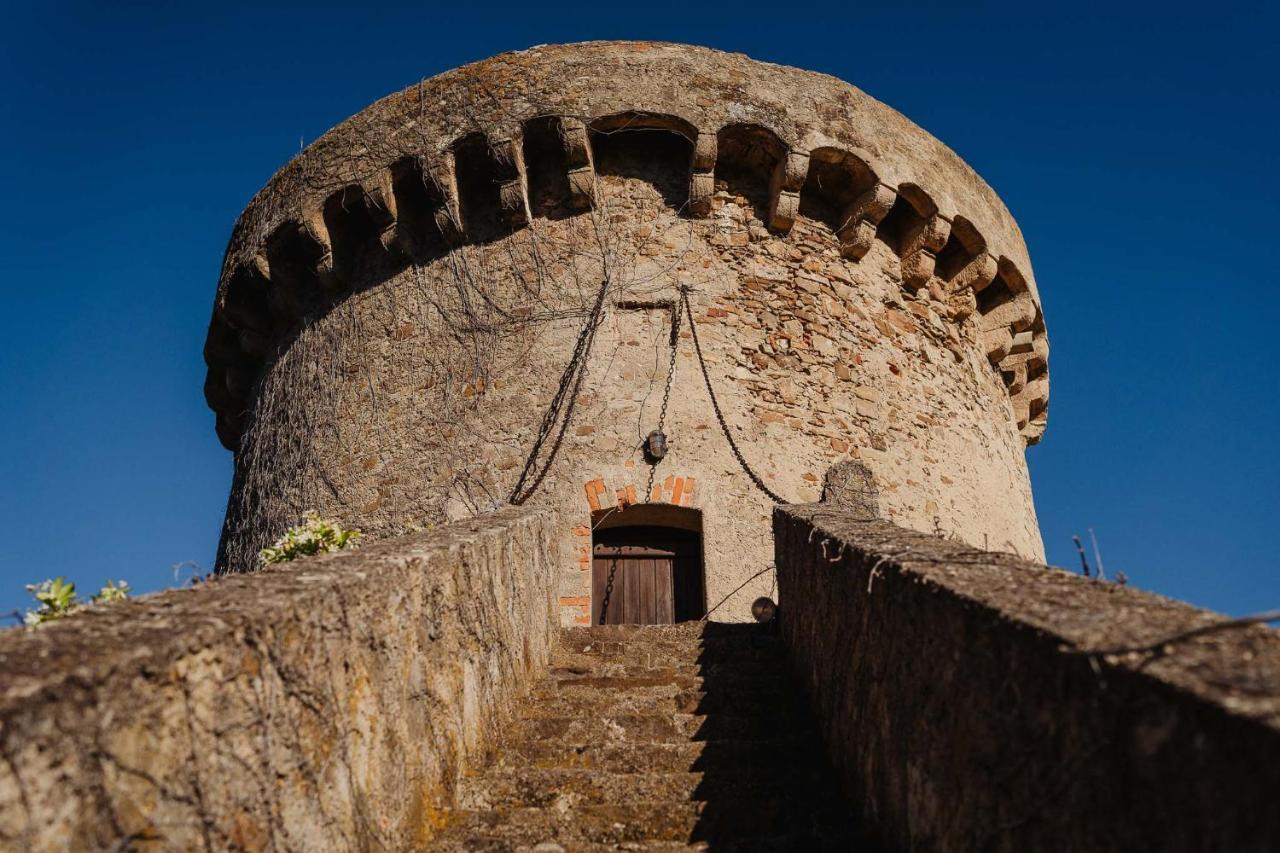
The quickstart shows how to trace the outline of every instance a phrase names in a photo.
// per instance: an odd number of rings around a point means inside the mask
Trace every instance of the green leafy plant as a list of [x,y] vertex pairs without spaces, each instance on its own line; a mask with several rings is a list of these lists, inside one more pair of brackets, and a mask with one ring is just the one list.
[[130,585],[122,579],[118,583],[108,580],[98,593],[93,596],[92,601],[94,604],[114,602],[127,599],[131,590]]
[[76,593],[75,584],[66,581],[62,576],[26,586],[27,591],[32,594],[40,606],[35,609],[27,611],[25,618],[26,624],[34,626],[69,615],[77,611],[81,606]]
[[[25,586],[39,604],[38,608],[28,610],[25,616],[25,623],[33,626],[73,614],[88,606],[77,596],[75,584],[60,577]],[[117,582],[108,580],[98,593],[92,596],[91,604],[101,604],[127,599],[131,588],[125,580]]]
[[314,511],[306,511],[303,517],[303,523],[287,530],[273,545],[260,551],[260,556],[263,564],[273,564],[286,562],[302,557],[355,547],[360,536],[360,531],[344,529],[338,522],[323,519]]

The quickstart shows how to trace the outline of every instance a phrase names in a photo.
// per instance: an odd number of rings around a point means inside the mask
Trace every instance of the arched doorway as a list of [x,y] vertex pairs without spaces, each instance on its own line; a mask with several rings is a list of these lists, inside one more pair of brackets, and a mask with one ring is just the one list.
[[593,515],[592,606],[592,624],[665,624],[700,619],[705,612],[702,545],[702,520],[700,511],[666,504],[633,505],[621,512],[605,510]]

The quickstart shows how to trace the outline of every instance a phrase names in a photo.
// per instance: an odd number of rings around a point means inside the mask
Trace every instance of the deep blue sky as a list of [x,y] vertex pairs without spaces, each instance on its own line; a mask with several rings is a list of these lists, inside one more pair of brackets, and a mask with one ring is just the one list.
[[450,3],[433,6],[218,4],[8,4],[0,8],[0,144],[6,198],[0,216],[0,610],[25,605],[24,583],[63,573],[88,588],[111,575],[148,591],[170,583],[175,562],[211,564],[232,466],[202,399],[202,345],[221,257],[234,218],[251,196],[299,147],[380,96],[464,62],[541,43],[613,38],[663,39],[703,44],[835,74],[898,109],[949,144],[995,187],[1022,225],[1040,284],[1052,344],[1050,425],[1045,441],[1029,453],[1038,510],[1051,562],[1075,566],[1071,534],[1095,527],[1109,570],[1123,569],[1134,584],[1235,614],[1280,606],[1280,558],[1273,538],[1280,513],[1276,349],[1279,97],[1275,42],[1280,19],[1265,3],[1068,5],[1059,13],[1028,3],[657,4]]

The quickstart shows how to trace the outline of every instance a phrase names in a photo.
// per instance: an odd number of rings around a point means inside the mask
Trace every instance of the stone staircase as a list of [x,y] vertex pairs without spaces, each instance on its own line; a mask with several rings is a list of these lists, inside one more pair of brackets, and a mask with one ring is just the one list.
[[847,808],[831,775],[803,698],[789,678],[780,642],[755,625],[686,623],[666,626],[605,626],[564,630],[549,672],[522,702],[488,766],[461,782],[457,805],[434,849],[459,851],[726,850],[851,850],[857,847]]

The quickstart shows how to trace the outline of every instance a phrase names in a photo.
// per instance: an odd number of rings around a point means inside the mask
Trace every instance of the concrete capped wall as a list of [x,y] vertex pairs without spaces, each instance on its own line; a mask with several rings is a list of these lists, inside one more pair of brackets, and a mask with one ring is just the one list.
[[462,769],[478,760],[513,700],[546,665],[554,630],[550,586],[557,557],[545,513],[511,508],[481,519],[329,556],[89,610],[44,627],[0,632],[0,848],[32,851],[130,849],[423,849]]
[[1139,590],[1085,579],[1008,555],[981,551],[820,504],[778,509],[774,515],[783,636],[848,795],[867,828],[887,850],[1203,850],[1266,851],[1280,844],[1280,814],[1273,805],[1280,782],[1280,633],[1257,625],[1181,636],[1228,620]]

